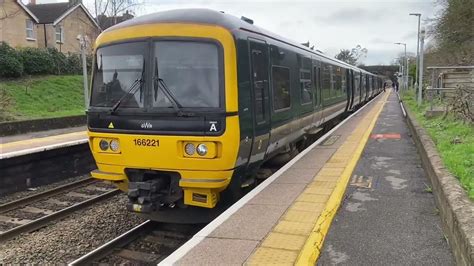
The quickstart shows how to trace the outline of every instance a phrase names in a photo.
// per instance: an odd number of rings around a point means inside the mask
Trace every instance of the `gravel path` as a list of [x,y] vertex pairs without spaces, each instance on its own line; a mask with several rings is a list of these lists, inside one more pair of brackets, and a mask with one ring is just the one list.
[[25,234],[19,237],[0,244],[0,264],[64,264],[69,262],[112,239],[144,221],[145,220],[134,214],[127,211],[125,205],[128,200],[122,193],[104,202],[98,204],[84,211],[81,211],[61,221],[35,232],[29,234]]

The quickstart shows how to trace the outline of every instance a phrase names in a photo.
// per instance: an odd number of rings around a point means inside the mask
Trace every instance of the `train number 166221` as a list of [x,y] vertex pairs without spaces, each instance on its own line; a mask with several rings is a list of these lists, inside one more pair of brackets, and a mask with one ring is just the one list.
[[159,147],[159,140],[151,139],[134,139],[133,141],[136,146],[150,146]]

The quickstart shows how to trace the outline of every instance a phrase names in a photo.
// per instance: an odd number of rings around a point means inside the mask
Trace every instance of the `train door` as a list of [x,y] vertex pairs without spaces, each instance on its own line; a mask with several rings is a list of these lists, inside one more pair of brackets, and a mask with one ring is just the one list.
[[352,70],[348,69],[346,69],[346,88],[347,102],[346,111],[348,111],[352,109],[354,97],[352,79],[353,81],[353,74]]
[[313,79],[313,96],[314,108],[315,114],[313,118],[313,123],[314,125],[319,126],[322,122],[322,110],[321,89],[321,73],[320,62],[318,61],[313,60],[313,69],[312,73]]
[[261,163],[265,155],[269,141],[270,133],[270,114],[269,91],[269,66],[268,47],[265,41],[254,39],[249,39],[249,46],[250,50],[252,85],[253,111],[253,135],[252,146],[249,163],[251,165],[257,163]]

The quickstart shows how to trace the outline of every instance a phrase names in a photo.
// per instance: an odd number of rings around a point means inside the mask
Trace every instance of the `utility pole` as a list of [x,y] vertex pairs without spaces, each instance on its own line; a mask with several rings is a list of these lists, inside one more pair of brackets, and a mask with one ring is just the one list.
[[419,65],[420,65],[419,73],[419,77],[418,98],[418,102],[417,100],[418,105],[421,105],[422,104],[422,100],[423,80],[423,69],[424,49],[424,45],[425,29],[423,29],[421,30],[420,39],[420,61]]
[[81,52],[82,61],[83,75],[84,98],[85,104],[86,110],[89,106],[88,84],[87,69],[87,64],[85,51],[87,46],[86,38],[82,35],[78,35],[77,38],[79,41]]
[[420,49],[419,51],[420,33],[420,26],[421,14],[419,13],[411,13],[408,15],[413,16],[417,16],[418,18],[418,22],[417,47],[416,63],[415,82],[415,96],[418,89],[418,80],[419,62],[420,59],[419,55]]

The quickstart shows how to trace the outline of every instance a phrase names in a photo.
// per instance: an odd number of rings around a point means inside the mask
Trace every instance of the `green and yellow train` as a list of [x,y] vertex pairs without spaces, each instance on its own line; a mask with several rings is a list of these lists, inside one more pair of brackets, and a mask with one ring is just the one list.
[[96,40],[90,106],[87,112],[90,147],[99,168],[91,173],[94,178],[111,181],[128,194],[130,202],[127,208],[159,221],[197,222],[211,218],[233,201],[241,196],[245,187],[253,185],[255,173],[263,163],[284,154],[295,153],[330,121],[356,109],[381,91],[382,79],[377,76],[254,26],[253,21],[206,9],[184,9],[157,13],[140,17],[124,22],[106,30]]

